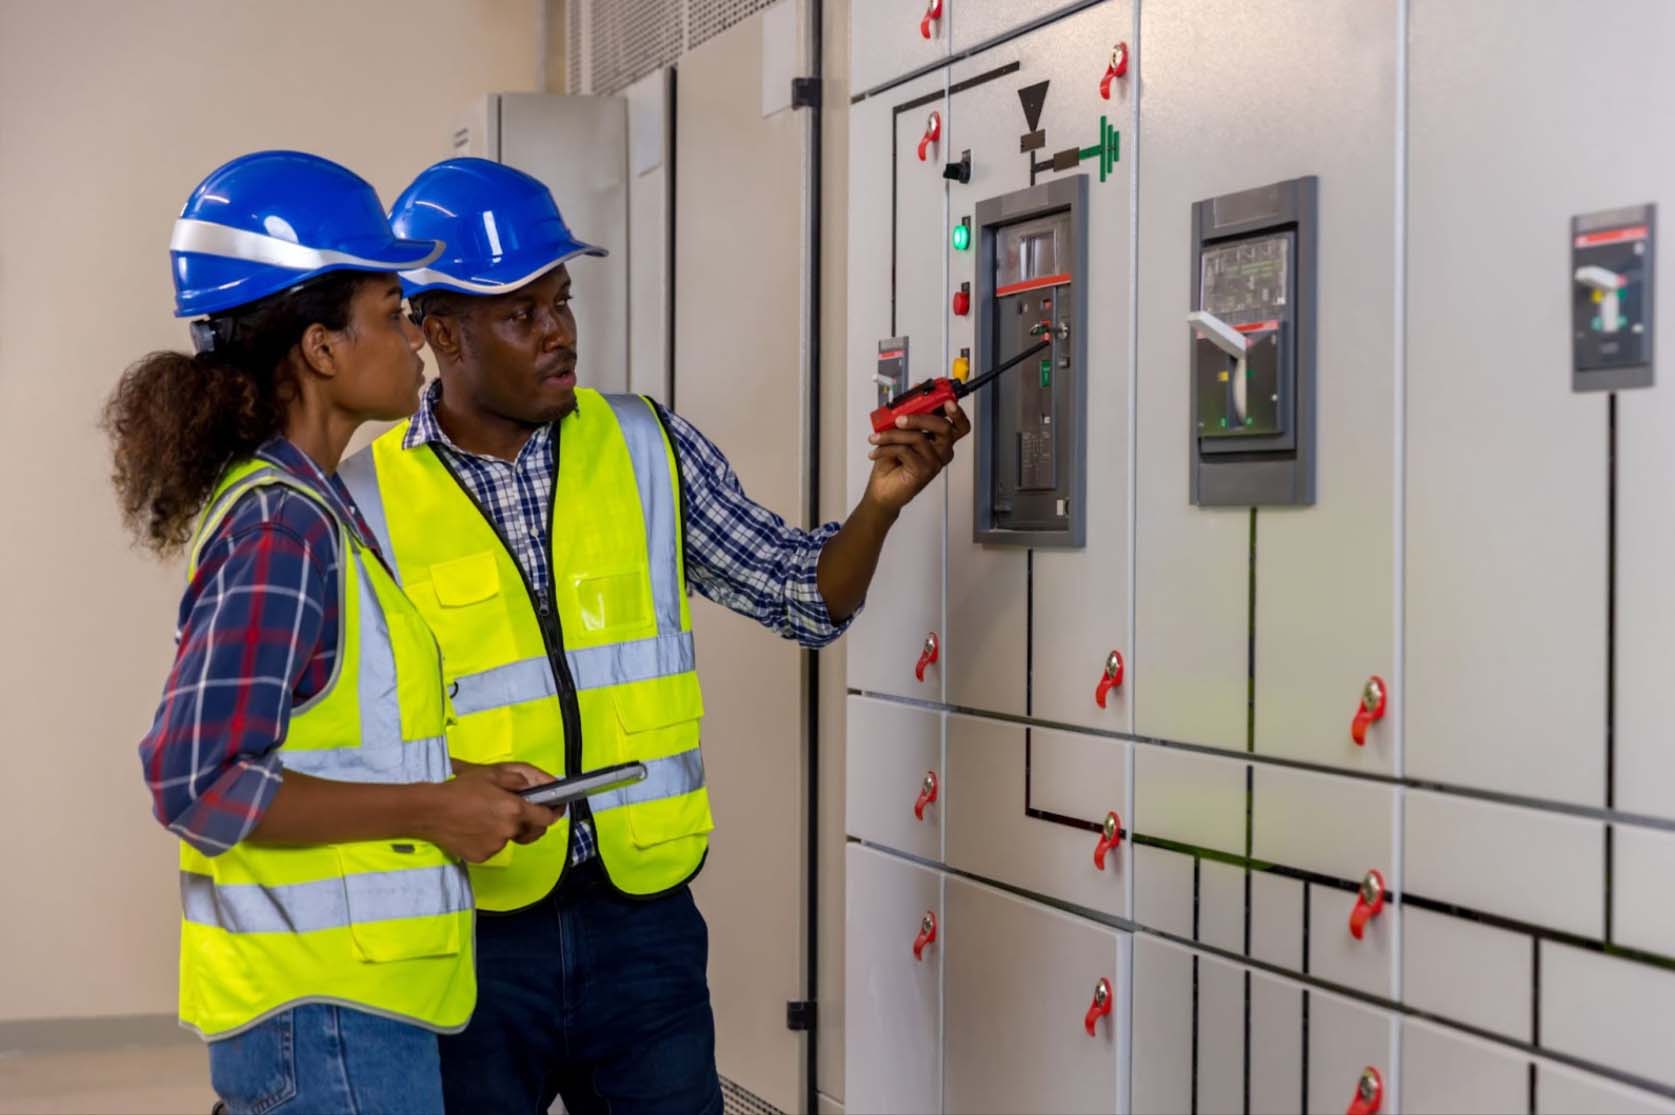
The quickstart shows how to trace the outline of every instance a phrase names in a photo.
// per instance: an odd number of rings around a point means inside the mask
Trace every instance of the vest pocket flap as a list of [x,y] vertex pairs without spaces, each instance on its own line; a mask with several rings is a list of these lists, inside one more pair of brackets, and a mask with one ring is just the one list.
[[694,792],[640,803],[627,809],[629,833],[636,847],[646,849],[683,838],[704,836],[715,828],[707,789],[700,788]]
[[[685,675],[628,685],[621,685],[611,688],[611,695],[620,726],[627,737],[701,720],[704,714],[701,689],[693,675]],[[647,756],[630,742],[630,758],[642,758]]]
[[430,566],[433,587],[440,605],[451,607],[465,606],[491,598],[500,592],[499,575],[494,553],[486,551]]
[[462,913],[472,910],[472,895],[464,870],[433,845],[411,841],[381,841],[336,845],[344,890],[344,910],[357,957],[364,962],[379,963],[458,954],[462,948]]

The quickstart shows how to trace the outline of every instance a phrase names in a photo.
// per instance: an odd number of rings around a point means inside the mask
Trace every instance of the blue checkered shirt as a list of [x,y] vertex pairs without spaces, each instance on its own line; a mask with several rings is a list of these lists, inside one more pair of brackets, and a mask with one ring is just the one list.
[[[790,526],[781,517],[751,500],[722,451],[685,420],[657,405],[658,413],[672,437],[681,485],[686,582],[701,595],[810,648],[824,647],[841,635],[853,618],[834,624],[817,586],[818,555],[840,525],[833,521],[811,532]],[[437,380],[425,394],[403,442],[407,450],[427,444],[444,457],[476,503],[487,513],[537,593],[544,597],[549,583],[551,497],[555,465],[553,425],[538,427],[512,461],[472,453],[456,446],[443,430],[434,413],[442,384]],[[580,864],[598,854],[591,823],[584,804],[572,814],[571,864]],[[562,422],[583,420],[574,412]]]

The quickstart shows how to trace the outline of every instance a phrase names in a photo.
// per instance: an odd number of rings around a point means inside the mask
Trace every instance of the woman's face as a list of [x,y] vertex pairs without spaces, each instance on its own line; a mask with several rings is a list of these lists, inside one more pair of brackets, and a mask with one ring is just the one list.
[[396,276],[374,276],[359,285],[351,301],[344,365],[336,383],[337,404],[365,420],[396,420],[415,413],[423,385],[422,334],[404,312],[402,292]]

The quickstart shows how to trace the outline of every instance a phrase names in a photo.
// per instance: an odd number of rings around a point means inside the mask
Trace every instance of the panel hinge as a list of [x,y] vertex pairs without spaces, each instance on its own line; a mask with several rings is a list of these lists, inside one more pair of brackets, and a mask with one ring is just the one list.
[[821,107],[822,91],[822,82],[820,78],[812,77],[793,77],[791,85],[791,104],[793,108]]
[[814,1028],[817,1016],[817,1004],[813,1001],[788,1001],[787,1006],[787,1028],[792,1031],[809,1031]]

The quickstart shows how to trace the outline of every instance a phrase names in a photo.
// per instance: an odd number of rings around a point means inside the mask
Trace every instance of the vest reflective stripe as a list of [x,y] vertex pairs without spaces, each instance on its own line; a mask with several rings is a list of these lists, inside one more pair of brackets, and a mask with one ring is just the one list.
[[647,778],[629,786],[592,796],[587,801],[596,815],[621,806],[680,796],[705,788],[705,770],[699,749],[695,748],[672,756],[644,762],[648,772]]
[[392,545],[384,503],[377,482],[375,465],[369,451],[353,455],[340,463],[337,475],[349,490],[358,510],[373,534],[381,553],[398,584],[401,584],[401,575]]
[[277,755],[284,769],[320,778],[345,782],[399,784],[446,781],[452,772],[446,737],[441,736],[421,741],[399,742],[395,746],[314,749],[282,748]]
[[[569,651],[566,655],[577,690],[581,691],[682,674],[696,669],[695,646],[691,633],[679,632],[625,643]],[[556,684],[546,657],[526,659],[456,679],[453,700],[456,713],[461,716],[557,695]]]
[[608,395],[604,397],[616,415],[632,461],[641,504],[651,575],[653,601],[660,634],[681,632],[678,537],[679,517],[674,485],[669,472],[667,440],[662,425],[646,399],[636,395]]
[[[360,618],[361,626],[357,678],[360,707],[361,734],[358,747],[333,750],[382,752],[404,747],[397,683],[397,674],[387,619],[380,608],[362,608]],[[363,560],[355,563],[363,600],[377,599]]]
[[452,865],[400,871],[355,874],[289,885],[216,884],[211,876],[182,871],[179,879],[185,920],[191,924],[212,926],[233,934],[270,933],[303,933],[397,919],[451,915],[471,909],[472,897],[465,873]]

